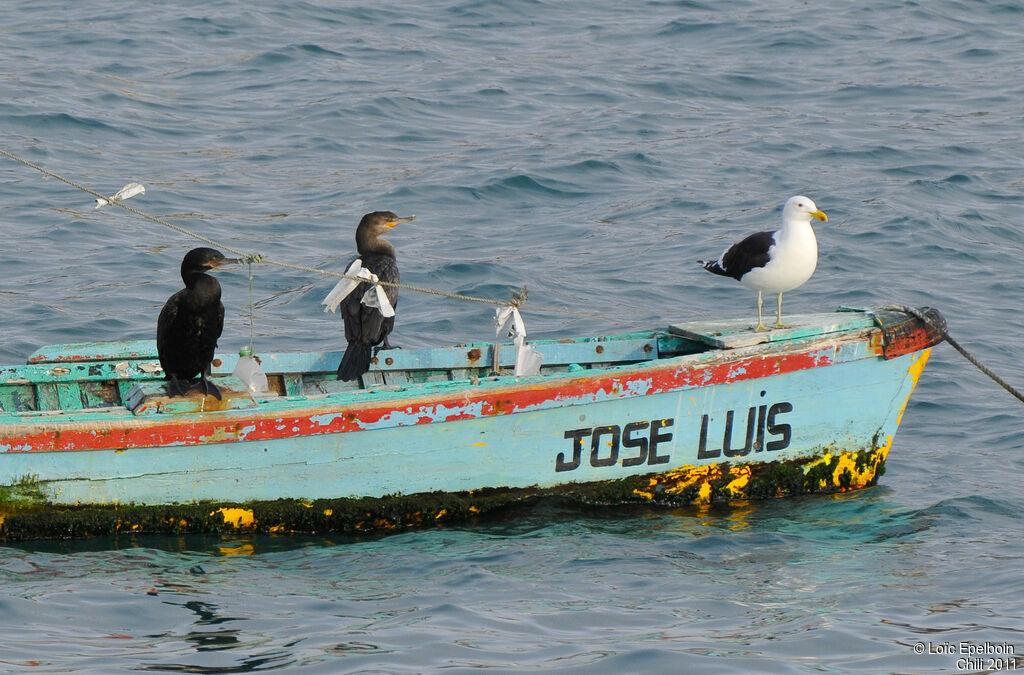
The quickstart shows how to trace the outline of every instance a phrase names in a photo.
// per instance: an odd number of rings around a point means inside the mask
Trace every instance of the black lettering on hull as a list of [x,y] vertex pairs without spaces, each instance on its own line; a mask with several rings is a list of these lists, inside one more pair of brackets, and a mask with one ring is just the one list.
[[595,468],[611,467],[619,464],[623,467],[664,464],[670,461],[669,454],[658,454],[658,446],[672,441],[673,433],[667,430],[675,424],[673,418],[631,422],[622,427],[615,425],[605,425],[564,431],[563,438],[571,441],[571,450],[567,459],[567,452],[558,452],[555,461],[555,472],[573,471],[581,466],[585,440],[590,437],[590,465]]
[[[736,410],[726,410],[721,447],[708,449],[708,436],[715,419],[706,414],[701,416],[701,425],[698,439],[697,460],[704,460],[724,457],[744,457],[752,451],[757,452],[782,450],[790,445],[792,434],[791,424],[778,422],[778,417],[793,410],[793,405],[789,402],[781,402],[768,406],[762,405],[748,408],[745,432],[742,445],[733,448],[734,424]],[[779,437],[771,440],[766,441],[766,435]]]

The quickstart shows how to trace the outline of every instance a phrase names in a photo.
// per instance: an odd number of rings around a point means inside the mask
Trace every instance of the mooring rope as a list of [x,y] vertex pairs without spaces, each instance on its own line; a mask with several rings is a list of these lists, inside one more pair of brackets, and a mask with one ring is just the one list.
[[948,329],[944,322],[940,325],[919,309],[913,307],[901,305],[883,306],[879,309],[904,312],[913,316],[940,333],[945,341],[982,372],[1019,400],[1024,403],[1024,395],[985,365],[949,335]]
[[137,216],[241,257],[246,264],[264,263],[280,267],[324,276],[370,283],[454,299],[495,305],[519,307],[527,300],[526,287],[512,293],[512,300],[498,300],[426,288],[402,283],[377,280],[373,281],[332,271],[275,260],[258,253],[249,253],[232,247],[140,210],[110,196],[104,195],[74,181],[51,171],[0,148],[1,155],[38,171],[47,177],[51,177]]

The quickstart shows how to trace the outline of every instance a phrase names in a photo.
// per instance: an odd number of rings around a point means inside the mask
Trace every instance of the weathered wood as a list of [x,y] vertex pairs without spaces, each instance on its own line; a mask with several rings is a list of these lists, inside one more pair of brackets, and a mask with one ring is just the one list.
[[[873,484],[882,468],[903,411],[939,334],[910,316],[852,312],[801,319],[798,326],[765,342],[731,321],[677,325],[671,331],[531,343],[545,356],[539,376],[491,376],[487,345],[380,351],[377,365],[360,384],[335,379],[340,352],[260,355],[274,391],[253,397],[236,377],[216,376],[223,400],[193,392],[170,399],[142,344],[70,346],[65,361],[55,348],[40,349],[36,363],[0,368],[0,496],[24,505],[24,514],[44,512],[62,505],[162,507],[211,501],[246,508],[279,500],[334,500],[332,508],[358,509],[362,498],[387,501],[392,495],[465,495],[467,510],[484,488],[507,494],[572,492],[571,486],[596,486],[588,498],[673,503],[724,501],[805,492],[846,490]],[[238,357],[219,354],[218,372],[230,372]],[[16,521],[13,506],[0,526],[0,539]],[[730,348],[713,347],[707,340],[725,336]],[[745,347],[731,339],[758,339]],[[84,360],[108,353],[110,360]],[[429,519],[443,519],[440,508]]]
[[186,396],[169,397],[166,390],[167,383],[163,381],[157,382],[140,382],[129,391],[125,401],[126,405],[134,415],[181,414],[227,410],[249,409],[257,406],[256,400],[242,381],[234,377],[211,377],[211,382],[218,386],[222,396],[220,400],[211,395],[205,395],[196,390],[190,390]]
[[757,333],[753,329],[756,322],[748,319],[713,320],[670,325],[669,330],[674,334],[718,348],[726,349],[793,340],[836,333],[871,329],[874,325],[874,320],[869,316],[858,314],[831,313],[833,314],[802,314],[785,316],[786,328],[776,329]]

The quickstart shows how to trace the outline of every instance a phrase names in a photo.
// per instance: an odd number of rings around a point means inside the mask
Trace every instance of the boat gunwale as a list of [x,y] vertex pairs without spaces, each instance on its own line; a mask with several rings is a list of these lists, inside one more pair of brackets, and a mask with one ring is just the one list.
[[[591,401],[671,392],[831,365],[842,345],[863,343],[874,330],[867,330],[729,350],[717,350],[573,372],[563,372],[520,378],[512,376],[493,377],[472,386],[469,380],[388,385],[363,391],[357,401],[351,391],[329,394],[310,404],[305,396],[290,397],[276,396],[260,399],[257,407],[196,413],[141,415],[123,414],[102,420],[78,410],[29,420],[22,418],[0,425],[0,441],[10,448],[5,452],[80,451],[94,448],[77,447],[71,437],[78,431],[94,442],[115,433],[148,432],[149,443],[105,446],[95,449],[183,445],[199,445],[259,439],[260,434],[226,437],[223,430],[234,425],[255,428],[265,425],[285,427],[318,418],[335,418],[321,428],[296,435],[300,436],[359,431],[372,426],[399,408],[424,416],[427,409],[463,408],[480,403],[481,409],[475,417],[526,412],[534,406],[516,406],[515,399],[544,400],[547,407],[563,407]],[[652,375],[651,387],[645,391],[621,385],[621,379],[641,380]],[[669,380],[670,386],[658,386],[653,379],[659,373]],[[466,415],[454,415],[429,422],[464,420]],[[759,372],[754,366],[759,362],[771,372]],[[48,437],[52,437],[48,447],[36,447]],[[709,369],[718,369],[717,374],[705,376]],[[27,449],[16,449],[19,438]],[[507,403],[495,410],[495,400]],[[682,376],[683,383],[670,384]]]
[[[527,377],[508,375],[448,380],[372,385],[366,388],[309,394],[258,396],[254,407],[246,408],[147,415],[143,418],[132,414],[124,405],[66,410],[0,411],[0,439],[15,439],[26,434],[58,433],[81,424],[90,424],[97,432],[187,425],[199,420],[226,423],[273,419],[285,416],[298,419],[319,415],[373,413],[396,403],[409,409],[454,402],[463,406],[526,391],[538,396],[553,390],[574,390],[578,396],[588,387],[615,391],[617,378],[643,379],[646,375],[677,368],[677,374],[686,371],[691,373],[725,364],[739,364],[745,360],[803,356],[811,359],[802,367],[816,367],[833,363],[841,345],[867,341],[869,352],[881,357],[885,349],[880,340],[882,329],[876,326],[727,349],[713,348],[698,352],[663,355],[656,349],[653,358],[625,363],[606,363],[599,367],[549,372]],[[716,383],[710,378],[692,377],[691,381],[647,391],[643,394],[694,388]],[[614,397],[642,395],[624,386]],[[624,335],[658,337],[662,331],[646,331]],[[821,352],[832,349],[833,358],[822,358]],[[765,376],[761,374],[739,378],[731,377],[728,381]],[[940,339],[932,339],[917,349],[935,344]],[[160,381],[154,377],[137,380],[143,382]]]

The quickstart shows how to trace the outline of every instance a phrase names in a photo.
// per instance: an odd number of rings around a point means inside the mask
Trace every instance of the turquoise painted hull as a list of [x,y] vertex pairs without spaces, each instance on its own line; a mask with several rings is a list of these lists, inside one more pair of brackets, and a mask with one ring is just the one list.
[[[359,387],[332,379],[340,354],[271,354],[262,358],[276,393],[252,397],[228,379],[223,403],[194,394],[185,400],[165,397],[148,343],[64,346],[38,352],[28,364],[0,370],[0,483],[9,495],[5,527],[22,517],[60,507],[117,508],[211,503],[253,512],[253,505],[282,499],[310,505],[319,500],[383,500],[395,495],[458,494],[471,513],[473,495],[503,491],[511,500],[534,494],[576,494],[586,501],[604,501],[609,489],[628,501],[695,503],[859,488],[876,482],[908,401],[938,334],[905,314],[846,312],[798,317],[797,329],[757,335],[738,322],[674,326],[669,331],[536,343],[546,366],[537,376],[489,375],[492,345],[387,352]],[[512,346],[503,345],[498,359],[510,363]],[[223,356],[219,371],[230,372],[234,358]],[[242,517],[235,525],[261,526],[257,519]],[[426,520],[443,520],[443,506]],[[268,530],[300,528],[264,523]]]

